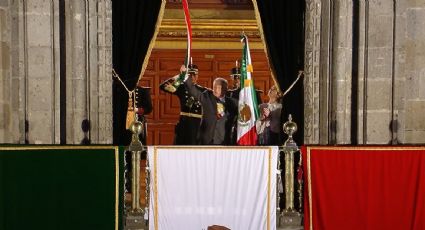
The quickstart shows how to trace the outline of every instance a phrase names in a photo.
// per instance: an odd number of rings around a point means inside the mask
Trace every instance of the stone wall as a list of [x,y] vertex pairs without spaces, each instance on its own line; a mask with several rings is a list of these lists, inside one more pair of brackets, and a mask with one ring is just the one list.
[[359,131],[358,135],[359,143],[364,144],[386,144],[391,143],[392,133],[389,127],[391,123],[393,110],[392,105],[392,90],[394,86],[392,81],[393,77],[392,67],[393,53],[393,38],[392,34],[393,24],[393,11],[392,2],[378,1],[370,1],[361,3],[360,8],[359,59],[359,91],[358,98],[359,106],[358,117]]
[[[68,54],[66,60],[67,67],[66,71],[67,79],[66,86],[67,96],[66,100],[67,108],[67,143],[78,143],[82,141],[84,137],[88,138],[94,143],[112,143],[112,83],[111,74],[112,62],[112,26],[112,14],[110,1],[87,1],[67,1],[66,10],[67,14],[66,23],[66,53]],[[84,120],[90,121],[91,132],[84,133],[81,127]]]
[[10,76],[10,57],[9,55],[11,47],[10,44],[10,36],[8,36],[10,30],[9,23],[10,25],[9,18],[10,18],[9,9],[10,8],[8,0],[0,0],[0,140],[9,140],[11,133],[11,122],[12,118],[10,98],[10,85],[11,81]]
[[[382,0],[364,1],[338,0],[307,0],[305,19],[305,144],[351,144],[353,128],[357,131],[358,144],[425,144],[425,27],[425,2],[414,0],[386,1]],[[112,143],[111,68],[112,59],[111,54],[112,33],[111,22],[111,0],[95,0],[65,1],[65,46],[66,56],[61,59],[60,50],[59,1],[39,0],[18,1],[12,0],[0,0],[0,143],[22,143],[57,144],[61,142],[61,114],[60,105],[66,104],[66,144],[79,144],[85,138],[94,143]],[[358,52],[357,81],[353,82],[353,4],[358,4],[359,21],[358,46],[354,48]],[[66,100],[61,102],[60,61],[66,61]],[[83,132],[81,127],[84,120],[90,122],[90,132]],[[356,94],[351,91],[354,82],[358,86]],[[353,98],[357,104],[357,111],[352,111]],[[353,113],[356,117],[357,127],[353,127]]]
[[398,117],[400,122],[399,132],[401,133],[400,137],[401,143],[425,143],[425,50],[425,1],[409,1],[397,1],[396,10],[396,53],[395,66],[397,85],[396,92],[396,109],[400,110]]
[[[18,1],[8,0],[0,0],[0,68],[2,84],[0,86],[0,143],[60,144],[61,121],[60,104],[66,102],[66,144],[79,144],[85,137],[93,143],[112,143],[111,68],[111,39],[112,35],[111,24],[111,1],[104,0],[92,1],[65,1],[66,57],[60,57],[60,52],[59,1],[39,0]],[[61,101],[60,68],[61,58],[65,58],[66,62],[66,101]],[[84,119],[90,121],[90,131],[85,133],[80,127]]]
[[[333,0],[335,1],[308,0],[306,10],[306,47],[305,64],[306,76],[304,81],[305,87],[305,144],[351,144],[351,129],[357,129],[357,143],[362,144],[425,144],[425,120],[423,116],[425,109],[425,2],[404,0],[387,2],[383,0],[361,1]],[[353,47],[353,8],[355,3],[359,4],[358,9],[359,19],[358,23],[357,46]],[[358,49],[358,61],[354,71],[358,73],[358,80],[353,82],[353,49]],[[358,127],[353,127],[351,102],[357,101],[356,122]],[[357,92],[353,95],[352,84],[357,83]],[[320,55],[315,54],[319,49]],[[356,99],[351,97],[357,95]]]
[[333,17],[332,42],[331,74],[330,89],[332,93],[330,98],[331,118],[331,131],[330,144],[350,144],[351,118],[351,98],[352,76],[352,35],[351,31],[353,30],[352,23],[352,1],[342,0],[333,1]]
[[362,2],[361,9],[360,56],[363,64],[359,70],[359,93],[359,116],[359,137],[360,143],[369,144],[414,144],[425,143],[425,123],[422,115],[425,111],[425,67],[425,22],[425,1],[393,1],[375,0]]

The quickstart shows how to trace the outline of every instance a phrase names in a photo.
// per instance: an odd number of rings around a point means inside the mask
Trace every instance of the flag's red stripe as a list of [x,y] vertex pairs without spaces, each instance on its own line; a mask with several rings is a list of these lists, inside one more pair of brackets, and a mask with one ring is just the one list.
[[254,125],[250,130],[241,137],[240,138],[238,141],[238,145],[257,145],[257,135],[256,128]]
[[186,62],[188,65],[190,58],[191,54],[192,34],[191,24],[189,10],[188,4],[187,0],[183,0],[182,2],[185,18],[186,25],[187,29],[187,37],[188,41],[187,54],[187,62]]

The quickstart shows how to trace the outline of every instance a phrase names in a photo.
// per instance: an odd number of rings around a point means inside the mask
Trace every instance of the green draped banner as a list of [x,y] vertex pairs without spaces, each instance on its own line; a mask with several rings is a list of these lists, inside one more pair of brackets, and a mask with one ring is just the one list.
[[14,230],[27,229],[62,230],[91,229],[114,230],[122,229],[123,191],[123,151],[117,147],[111,146],[18,146],[4,147],[0,146],[0,229]]

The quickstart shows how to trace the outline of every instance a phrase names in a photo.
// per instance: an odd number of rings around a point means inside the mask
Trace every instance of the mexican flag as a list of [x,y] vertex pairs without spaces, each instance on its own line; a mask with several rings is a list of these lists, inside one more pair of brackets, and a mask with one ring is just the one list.
[[255,122],[259,116],[259,114],[254,83],[251,74],[253,70],[249,48],[248,40],[247,36],[243,34],[241,42],[244,44],[242,57],[241,64],[241,75],[240,79],[241,89],[239,96],[238,110],[237,133],[237,141],[238,145],[257,145],[257,135]]

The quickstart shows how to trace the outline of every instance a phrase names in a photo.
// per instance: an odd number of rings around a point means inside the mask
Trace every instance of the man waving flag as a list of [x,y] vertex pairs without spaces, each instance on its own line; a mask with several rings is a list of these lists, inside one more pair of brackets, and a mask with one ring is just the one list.
[[244,44],[241,65],[241,79],[240,77],[241,90],[239,96],[238,110],[239,112],[238,116],[237,129],[237,141],[238,145],[257,145],[257,135],[255,123],[259,115],[255,89],[253,80],[251,74],[253,70],[249,48],[248,39],[244,33],[241,40]]

